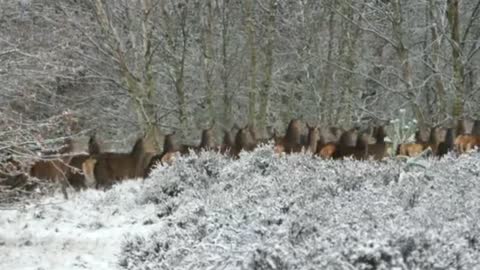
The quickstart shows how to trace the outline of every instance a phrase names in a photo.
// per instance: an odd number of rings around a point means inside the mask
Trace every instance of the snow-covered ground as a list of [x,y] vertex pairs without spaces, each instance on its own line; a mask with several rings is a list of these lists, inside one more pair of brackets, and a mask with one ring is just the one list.
[[342,161],[323,161],[302,154],[279,158],[274,156],[270,148],[262,147],[251,153],[245,153],[240,160],[233,161],[214,153],[205,153],[198,157],[180,158],[173,167],[158,167],[151,178],[144,180],[128,181],[105,192],[91,190],[74,194],[70,200],[64,201],[60,195],[46,198],[38,204],[0,211],[0,269],[247,269],[480,269],[480,154],[424,161],[422,166],[409,166],[399,161],[374,162]]
[[118,269],[118,256],[120,252],[121,244],[126,234],[146,235],[154,230],[156,222],[151,222],[155,217],[155,206],[151,204],[138,205],[134,201],[141,189],[141,180],[126,182],[107,192],[91,190],[78,193],[72,193],[70,200],[65,201],[61,194],[47,198],[34,205],[20,206],[13,210],[0,210],[0,269],[46,269]]

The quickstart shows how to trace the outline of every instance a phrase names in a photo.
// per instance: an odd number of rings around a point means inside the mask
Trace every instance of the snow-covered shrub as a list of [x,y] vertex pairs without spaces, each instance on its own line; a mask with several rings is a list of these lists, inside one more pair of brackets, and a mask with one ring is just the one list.
[[141,203],[153,203],[160,204],[174,197],[176,197],[185,190],[203,190],[218,181],[220,170],[231,161],[218,153],[212,152],[202,152],[199,156],[194,155],[178,157],[175,166],[166,166],[158,165],[152,173],[152,177],[146,181],[144,188],[144,192]]
[[135,194],[139,196],[135,201],[140,204],[154,203],[157,211],[158,223],[154,233],[147,237],[138,237],[133,232],[124,240],[118,264],[124,269],[378,269],[473,269],[480,264],[480,154],[475,153],[457,158],[451,155],[441,160],[427,159],[425,167],[407,166],[404,162],[393,160],[379,162],[347,160],[341,161],[321,160],[306,154],[294,154],[280,158],[275,156],[270,146],[263,146],[251,153],[242,153],[240,159],[232,160],[215,153],[206,152],[198,156],[184,157],[177,160],[174,166],[158,167]]

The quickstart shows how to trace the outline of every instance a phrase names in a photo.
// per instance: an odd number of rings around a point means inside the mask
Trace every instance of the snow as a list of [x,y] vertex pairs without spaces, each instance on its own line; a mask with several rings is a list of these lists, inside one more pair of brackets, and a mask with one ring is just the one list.
[[149,269],[434,269],[480,269],[480,153],[474,153],[459,157],[450,155],[441,160],[430,159],[420,160],[424,166],[413,166],[407,162],[394,160],[361,162],[352,160],[338,161],[323,161],[304,154],[296,154],[285,157],[276,157],[268,145],[249,153],[242,153],[240,159],[233,161],[215,153],[203,153],[199,156],[180,157],[173,166],[155,168],[150,179],[126,181],[105,192],[92,190],[73,194],[69,201],[62,200],[61,194],[46,198],[39,203],[0,212],[0,269]]
[[[155,216],[155,208],[153,204],[138,206],[134,203],[135,195],[139,190],[141,180],[124,182],[107,192],[93,190],[77,193],[72,193],[70,200],[65,201],[60,193],[53,197],[46,198],[39,203],[0,212],[0,269],[117,269],[121,243],[127,233],[132,233],[139,235],[145,235],[154,230],[155,224],[149,225],[142,224],[147,220]],[[117,197],[116,194],[125,194]]]

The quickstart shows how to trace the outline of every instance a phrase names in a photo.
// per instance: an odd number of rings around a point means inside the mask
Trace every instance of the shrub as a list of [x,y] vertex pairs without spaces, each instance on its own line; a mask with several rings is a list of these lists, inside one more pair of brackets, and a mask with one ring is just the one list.
[[157,168],[138,193],[137,203],[155,202],[159,213],[158,230],[149,237],[139,238],[133,234],[126,237],[119,259],[122,269],[346,269],[472,269],[480,264],[479,240],[480,184],[477,177],[480,173],[480,155],[476,153],[458,158],[449,156],[441,160],[427,159],[427,167],[406,167],[405,163],[393,160],[383,162],[346,160],[340,161],[324,161],[305,154],[295,154],[280,158],[276,157],[267,145],[249,153],[243,153],[238,161],[213,153],[204,153],[199,156],[180,158],[174,166]]

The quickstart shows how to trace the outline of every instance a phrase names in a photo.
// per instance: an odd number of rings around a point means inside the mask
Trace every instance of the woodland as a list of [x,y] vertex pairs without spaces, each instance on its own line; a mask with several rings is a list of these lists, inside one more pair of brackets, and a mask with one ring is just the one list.
[[283,130],[293,117],[324,126],[337,126],[348,128],[354,125],[384,124],[397,117],[400,109],[406,109],[408,119],[417,121],[417,126],[447,126],[457,119],[479,119],[480,1],[442,0],[321,0],[282,1],[274,0],[174,0],[58,0],[0,0],[0,153],[13,152],[18,156],[32,155],[35,150],[58,146],[64,137],[84,138],[93,131],[112,148],[128,149],[138,135],[146,133],[154,147],[161,148],[163,135],[176,131],[182,142],[195,143],[200,139],[200,130],[215,124],[219,136],[222,129],[251,124],[266,136],[270,129]]
[[[5,269],[370,269],[480,269],[480,155],[475,147],[480,148],[480,0],[49,0],[0,0],[0,268]],[[237,130],[234,143],[222,143],[223,134],[231,134]],[[328,130],[337,141],[323,141],[322,130]],[[348,146],[342,138],[351,139]]]

